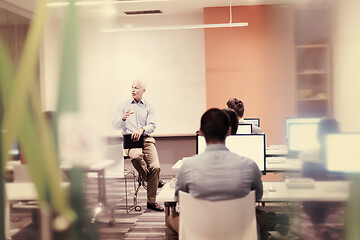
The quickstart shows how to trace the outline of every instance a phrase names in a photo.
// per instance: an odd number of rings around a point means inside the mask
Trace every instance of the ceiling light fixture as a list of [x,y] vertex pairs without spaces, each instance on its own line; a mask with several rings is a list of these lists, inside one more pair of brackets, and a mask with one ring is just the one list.
[[229,17],[230,18],[229,23],[213,24],[206,24],[190,25],[186,25],[164,26],[156,26],[134,27],[125,27],[121,28],[105,29],[100,30],[101,32],[106,33],[121,32],[142,31],[146,31],[167,30],[174,30],[193,29],[197,29],[218,28],[240,27],[248,26],[248,22],[234,23],[232,21],[232,9],[231,0],[230,1],[229,10],[230,8]]
[[140,31],[144,31],[165,30],[173,30],[192,29],[196,29],[217,28],[237,27],[241,27],[248,26],[248,22],[244,22],[242,23],[233,23],[213,24],[209,24],[189,25],[185,25],[165,26],[160,26],[152,27],[154,26],[146,27],[130,27],[124,28],[108,29],[104,29],[100,31],[106,33],[117,32],[123,32]]
[[[75,5],[80,6],[100,5],[109,4],[114,4],[133,3],[141,3],[145,1],[143,0],[101,0],[91,0],[89,1],[79,1],[75,2]],[[49,7],[59,7],[66,6],[70,4],[68,0],[63,0],[65,1],[60,1],[52,2],[45,4]],[[152,0],[155,2],[170,1],[168,0]]]

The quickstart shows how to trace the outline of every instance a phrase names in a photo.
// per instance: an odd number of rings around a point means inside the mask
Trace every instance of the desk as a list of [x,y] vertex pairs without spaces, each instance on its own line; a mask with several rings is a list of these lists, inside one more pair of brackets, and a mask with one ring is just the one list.
[[[114,160],[101,160],[93,165],[85,167],[85,171],[89,173],[93,172],[97,174],[98,186],[98,202],[99,206],[104,205],[106,205],[106,193],[105,172],[105,168],[106,168],[114,164]],[[73,166],[73,164],[68,162],[62,162],[60,165],[60,169],[64,171],[69,171]],[[21,164],[20,161],[9,161],[6,166],[6,170],[9,171],[13,171],[14,167],[14,165],[18,165]],[[28,190],[24,188],[24,194],[26,194],[32,192],[32,188]],[[18,185],[19,189],[22,185]],[[30,194],[28,195],[23,195],[26,196],[30,196]],[[26,199],[19,199],[22,200],[28,200]],[[32,200],[34,199],[29,199]]]
[[[114,164],[115,160],[101,160],[93,165],[85,167],[85,171],[89,173],[93,172],[97,174],[98,188],[98,205],[99,207],[107,205],[106,201],[106,193],[105,172],[105,168],[109,167]],[[60,168],[65,171],[69,171],[73,166],[71,163],[65,162],[60,163]]]
[[[350,182],[344,181],[315,181],[314,188],[300,189],[291,189],[287,188],[285,182],[263,182],[264,193],[262,199],[258,202],[311,202],[315,201],[324,202],[342,202],[347,201],[349,194],[348,190],[350,186]],[[171,188],[170,183],[164,185],[161,191],[157,196],[157,202],[174,202],[175,188]],[[269,191],[270,186],[275,188],[277,190],[273,192]]]
[[[5,188],[8,200],[11,203],[18,201],[34,201],[38,200],[38,197],[36,188],[34,183],[30,182],[18,182],[12,182],[10,183],[5,183]],[[67,188],[69,187],[69,183],[68,182],[64,182],[60,184],[63,188]]]
[[[346,202],[349,196],[350,182],[340,181],[320,181],[314,183],[314,188],[302,189],[291,189],[287,188],[285,182],[263,182],[263,189],[264,187],[263,197],[257,202],[294,202],[292,203],[301,202]],[[157,196],[157,200],[159,203],[163,202],[165,207],[165,222],[167,223],[170,212],[176,208],[176,204],[174,196],[175,192],[175,188],[171,187],[169,182],[163,186],[161,192]],[[276,189],[276,191],[269,191],[270,187]]]
[[5,186],[7,197],[10,203],[17,201],[33,201],[38,199],[38,197],[36,189],[34,183],[30,182],[28,183],[5,183]]
[[269,157],[273,157],[286,156],[288,153],[287,147],[284,145],[271,145],[268,147],[266,147],[266,156]]
[[[93,223],[98,213],[102,211],[103,206],[107,207],[106,191],[105,172],[105,168],[109,167],[113,165],[115,161],[113,160],[102,160],[90,165],[84,167],[86,173],[97,173],[98,191],[98,206],[95,210],[95,214],[92,220]],[[37,194],[33,183],[12,183],[18,185],[11,185],[19,190],[15,192],[12,191],[9,184],[9,189],[11,195],[8,197],[9,201],[16,200],[37,200]],[[70,171],[73,166],[73,164],[69,162],[62,162],[60,165],[60,169],[64,171]],[[19,164],[19,162],[12,162],[7,164],[6,169],[8,171],[13,171],[14,167],[14,164]],[[24,185],[20,185],[22,184],[26,184]]]
[[290,159],[283,157],[266,157],[266,172],[300,172],[302,168],[302,161],[299,159]]
[[13,161],[8,161],[6,165],[5,170],[9,172],[13,172],[14,169],[14,165],[21,165],[21,164],[20,160],[14,160],[16,161],[11,160]]
[[[302,161],[298,159],[288,159],[284,157],[266,157],[266,172],[300,172],[302,168]],[[172,167],[172,170],[176,172],[180,169],[183,163],[183,159],[179,159]]]

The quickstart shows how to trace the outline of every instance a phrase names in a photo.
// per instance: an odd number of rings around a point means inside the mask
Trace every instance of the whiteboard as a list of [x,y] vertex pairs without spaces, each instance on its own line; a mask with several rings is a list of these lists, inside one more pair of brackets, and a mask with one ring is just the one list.
[[[79,72],[79,98],[81,111],[99,118],[103,125],[104,134],[122,134],[112,129],[112,122],[117,107],[121,102],[131,98],[131,83],[135,78],[147,83],[147,90],[142,96],[151,103],[155,111],[157,123],[157,127],[154,134],[159,135],[193,134],[199,129],[201,116],[206,109],[205,66],[204,33],[203,29],[191,30],[178,30],[135,32],[127,32],[107,34],[99,32],[99,28],[90,22],[80,31]],[[47,51],[42,65],[46,67],[51,61],[57,62],[54,52],[49,53],[56,37],[53,29],[49,29],[46,33],[51,41],[45,42]],[[56,71],[51,72],[47,71],[45,81],[47,87],[51,89],[57,88],[55,77]],[[46,108],[54,109],[56,105],[55,93],[46,95]],[[48,93],[57,91],[46,89]]]

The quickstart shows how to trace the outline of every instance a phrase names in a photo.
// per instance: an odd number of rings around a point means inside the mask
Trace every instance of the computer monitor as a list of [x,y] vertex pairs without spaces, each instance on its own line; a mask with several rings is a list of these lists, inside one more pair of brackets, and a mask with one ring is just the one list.
[[360,149],[359,145],[360,141],[360,133],[335,133],[331,134],[327,134],[325,140],[325,165],[327,170],[331,172],[346,173],[360,173]]
[[18,141],[15,140],[13,143],[13,145],[11,149],[10,148],[9,153],[11,157],[11,159],[15,160],[20,159],[20,151]]
[[286,118],[285,121],[285,125],[286,139],[288,139],[289,133],[289,124],[294,123],[319,123],[321,119],[322,118]]
[[[251,159],[256,162],[260,170],[265,174],[266,170],[265,157],[265,149],[266,145],[265,140],[265,134],[240,134],[238,135],[231,135],[227,137],[225,143],[227,148],[232,152],[237,154],[241,156],[247,157]],[[201,153],[205,150],[206,144],[204,136],[197,135],[196,148],[196,152],[197,154]]]
[[244,118],[244,121],[247,123],[254,125],[258,127],[260,127],[260,119],[258,118]]
[[314,123],[308,122],[310,123],[290,123],[288,126],[288,140],[287,142],[289,151],[296,151],[300,152],[304,150],[313,148],[318,146],[319,145],[317,135],[318,127],[318,123]]
[[251,134],[252,132],[252,124],[239,124],[238,127],[236,134]]

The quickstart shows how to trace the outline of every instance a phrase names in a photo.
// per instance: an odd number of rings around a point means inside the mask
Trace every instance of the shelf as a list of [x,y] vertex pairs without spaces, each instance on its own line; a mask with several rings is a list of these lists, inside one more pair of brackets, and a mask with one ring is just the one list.
[[298,101],[328,101],[328,98],[301,98],[303,99],[298,99]]
[[320,8],[308,7],[304,8],[300,7],[295,9],[294,14],[294,27],[295,57],[296,97],[297,113],[298,117],[322,117],[331,115],[332,93],[332,86],[331,77],[332,73],[331,64],[331,48],[330,41],[331,31],[329,23],[331,12],[328,7]]
[[300,75],[311,75],[320,74],[318,75],[324,74],[328,74],[328,72],[320,71],[301,71],[303,72],[298,72],[295,74]]
[[305,45],[299,45],[295,47],[299,49],[300,48],[326,48],[330,46],[327,44],[307,44]]

